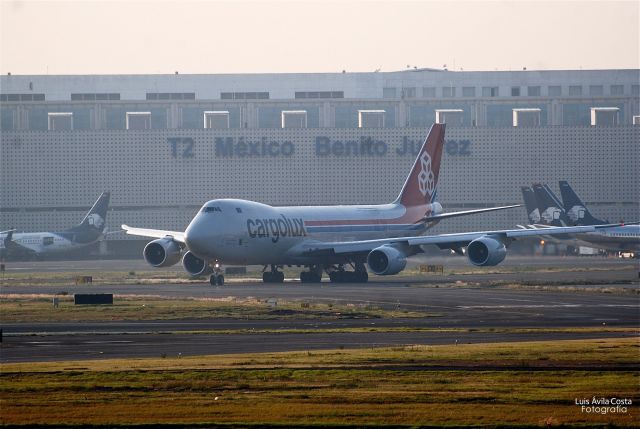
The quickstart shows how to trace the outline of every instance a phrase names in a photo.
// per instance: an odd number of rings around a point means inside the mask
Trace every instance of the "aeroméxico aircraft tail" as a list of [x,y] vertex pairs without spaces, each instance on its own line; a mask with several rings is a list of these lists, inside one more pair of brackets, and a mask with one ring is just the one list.
[[565,211],[564,207],[559,200],[546,184],[535,184],[533,187],[541,219],[541,223],[545,225],[558,226],[566,226],[570,223]]
[[110,192],[104,191],[100,196],[79,224],[63,232],[75,235],[74,236],[73,242],[86,243],[96,240],[105,232],[107,212],[110,200]]
[[524,185],[521,189],[529,222],[531,224],[537,224],[541,222],[541,218],[536,199],[535,194],[532,188]]
[[568,217],[572,225],[601,225],[609,222],[594,217],[590,212],[586,206],[571,187],[567,181],[560,181],[559,184],[563,204]]

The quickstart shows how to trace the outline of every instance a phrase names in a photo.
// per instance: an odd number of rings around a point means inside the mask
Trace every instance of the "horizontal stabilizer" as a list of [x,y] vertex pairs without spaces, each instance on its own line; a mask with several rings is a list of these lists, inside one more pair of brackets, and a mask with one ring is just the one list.
[[516,204],[518,205],[514,205],[495,207],[478,209],[462,211],[442,213],[437,215],[426,216],[419,221],[421,222],[426,222],[437,221],[448,218],[455,217],[463,216],[481,213],[507,209],[523,206],[520,204]]

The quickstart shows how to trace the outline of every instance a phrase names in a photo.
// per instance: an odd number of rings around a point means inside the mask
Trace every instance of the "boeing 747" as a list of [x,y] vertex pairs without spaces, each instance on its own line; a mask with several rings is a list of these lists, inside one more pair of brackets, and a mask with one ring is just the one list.
[[[263,282],[282,282],[285,276],[279,269],[288,264],[308,267],[300,276],[301,282],[319,282],[326,271],[333,282],[366,282],[368,278],[367,267],[377,275],[395,275],[405,268],[408,257],[422,252],[422,246],[431,245],[459,251],[466,246],[466,254],[472,264],[480,266],[493,266],[504,260],[509,244],[518,237],[592,231],[606,226],[586,226],[566,228],[524,229],[472,232],[427,236],[423,235],[431,226],[446,218],[504,209],[520,206],[516,205],[446,213],[435,199],[445,132],[445,125],[434,123],[396,200],[388,204],[378,205],[311,206],[276,207],[256,202],[237,199],[217,199],[206,202],[184,231],[171,231],[121,226],[128,234],[156,238],[147,244],[143,252],[146,261],[157,268],[172,265],[182,259],[183,268],[193,276],[209,274],[211,284],[223,285],[224,277],[215,269],[219,264],[258,265],[270,266],[272,270],[263,272]],[[350,265],[354,270],[345,270]]]

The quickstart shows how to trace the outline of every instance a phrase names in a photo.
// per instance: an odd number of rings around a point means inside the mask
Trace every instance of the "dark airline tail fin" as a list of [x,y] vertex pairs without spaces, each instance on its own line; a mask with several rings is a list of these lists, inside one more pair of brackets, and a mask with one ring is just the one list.
[[541,218],[536,199],[535,194],[532,188],[524,185],[521,189],[528,217],[529,224],[538,224],[541,222]]
[[585,225],[596,225],[607,224],[608,222],[594,217],[590,212],[586,206],[568,183],[567,181],[560,181],[559,184],[562,200],[568,217],[571,223],[578,226]]
[[555,194],[550,189],[547,185],[539,184],[534,184],[533,189],[536,199],[541,219],[541,223],[544,224],[554,226],[567,226],[569,221],[563,206]]
[[104,191],[100,196],[89,211],[85,216],[79,226],[87,227],[99,230],[101,232],[105,230],[107,213],[110,200],[110,192]]
[[430,130],[398,197],[395,202],[404,205],[405,207],[425,205],[435,201],[441,158],[444,144],[445,124],[433,124]]
[[81,222],[81,223],[64,232],[67,233],[74,242],[87,244],[98,240],[104,233],[106,226],[106,220],[110,197],[110,192],[105,191],[99,197],[85,216]]

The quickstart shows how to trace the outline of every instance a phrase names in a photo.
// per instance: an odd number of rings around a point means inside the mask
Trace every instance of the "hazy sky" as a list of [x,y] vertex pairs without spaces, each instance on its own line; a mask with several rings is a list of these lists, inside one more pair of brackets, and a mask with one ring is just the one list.
[[401,70],[409,66],[472,70],[567,69],[640,68],[640,0],[616,1],[336,1],[154,1],[80,0],[74,1],[0,0],[0,73],[35,74],[198,73],[319,72]]

